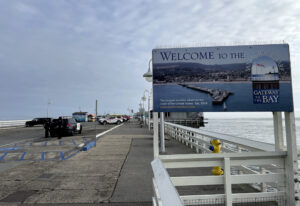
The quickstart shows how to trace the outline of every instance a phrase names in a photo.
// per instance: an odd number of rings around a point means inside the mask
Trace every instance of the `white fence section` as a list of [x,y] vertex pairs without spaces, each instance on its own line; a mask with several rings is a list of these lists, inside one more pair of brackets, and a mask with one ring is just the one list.
[[[197,194],[180,196],[181,201],[186,205],[218,205],[218,204],[230,206],[234,204],[244,203],[264,205],[280,205],[285,206],[300,205],[300,202],[295,202],[300,194],[297,176],[300,176],[297,169],[297,159],[293,156],[297,155],[294,142],[292,135],[295,135],[294,130],[294,123],[292,113],[285,113],[286,117],[286,125],[291,125],[286,130],[288,138],[287,141],[287,147],[278,149],[274,145],[236,137],[228,135],[196,129],[171,123],[165,122],[165,134],[175,139],[201,154],[160,155],[157,151],[158,145],[158,127],[157,114],[154,113],[154,157],[158,157],[162,161],[164,168],[173,170],[180,169],[199,168],[199,170],[220,166],[224,169],[224,175],[220,176],[207,175],[203,176],[168,176],[175,187],[188,187],[192,186],[203,187],[207,187],[207,185],[223,186],[224,190],[222,194],[218,193],[214,194]],[[156,193],[161,189],[158,183],[155,175],[153,182],[155,196],[153,199],[153,205],[165,205],[161,193]],[[212,153],[209,149],[211,139],[219,139],[222,143],[222,153]],[[235,193],[232,192],[233,185],[246,185],[255,189],[251,192]],[[280,126],[278,122],[274,124],[275,134]],[[169,193],[165,189],[164,193]],[[278,136],[283,136],[279,133]]]
[[[224,185],[225,194],[213,194],[197,195],[179,196],[185,205],[203,205],[207,204],[211,205],[221,203],[228,205],[232,205],[232,203],[242,203],[251,202],[255,203],[260,202],[269,202],[276,201],[280,205],[285,205],[285,194],[286,188],[285,181],[284,160],[286,156],[286,152],[250,152],[246,153],[230,153],[208,154],[165,155],[159,156],[166,169],[199,168],[204,168],[218,166],[222,166],[224,169],[224,176],[215,176],[211,175],[207,176],[192,176],[170,177],[171,180],[175,187],[184,186],[196,186],[219,185]],[[258,191],[255,193],[235,193],[233,194],[231,189],[233,184],[252,184],[254,183],[270,183],[276,187],[278,191],[268,192]],[[275,173],[254,174],[247,171],[239,170],[243,167],[253,165],[260,166],[273,165]],[[240,174],[233,171],[238,170],[242,171]]]
[[11,120],[9,121],[0,121],[0,128],[6,127],[21,126],[25,126],[25,122],[30,120]]
[[274,145],[272,144],[265,143],[227,135],[214,132],[210,132],[184,126],[166,122],[165,125],[165,133],[190,147],[195,149],[198,152],[206,153],[207,152],[212,153],[209,149],[210,141],[213,139],[220,139],[222,143],[222,152],[230,152],[253,151],[274,151],[275,149]]

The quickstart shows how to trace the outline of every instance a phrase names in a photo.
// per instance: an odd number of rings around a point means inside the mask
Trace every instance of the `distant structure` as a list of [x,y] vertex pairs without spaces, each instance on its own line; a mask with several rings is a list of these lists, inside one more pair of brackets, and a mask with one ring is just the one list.
[[75,112],[71,115],[75,118],[76,121],[81,122],[87,122],[88,120],[88,112]]
[[[195,128],[204,127],[206,122],[204,121],[204,117],[203,112],[164,112],[164,117],[166,122],[169,122],[182,125],[185,126],[187,126]],[[153,118],[153,110],[150,111],[151,119]],[[160,112],[158,115],[160,119]]]

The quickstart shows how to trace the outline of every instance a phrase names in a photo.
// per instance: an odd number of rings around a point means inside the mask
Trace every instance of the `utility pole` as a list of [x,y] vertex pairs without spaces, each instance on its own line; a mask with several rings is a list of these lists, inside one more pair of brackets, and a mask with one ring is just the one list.
[[95,118],[97,119],[98,113],[98,100],[96,100],[95,114]]
[[49,106],[51,104],[50,99],[48,99],[47,106],[47,117],[48,119]]

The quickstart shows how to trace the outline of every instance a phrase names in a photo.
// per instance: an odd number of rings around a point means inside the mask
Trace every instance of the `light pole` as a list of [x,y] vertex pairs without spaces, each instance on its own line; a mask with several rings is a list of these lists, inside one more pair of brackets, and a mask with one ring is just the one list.
[[147,89],[146,89],[144,92],[144,96],[142,97],[146,98],[145,93],[148,92],[148,128],[150,132],[150,99],[152,91],[152,89],[150,93]]
[[48,119],[49,106],[51,104],[50,99],[48,99],[47,106],[47,117]]
[[[157,112],[153,112],[153,130],[154,134],[153,139],[153,146],[154,158],[158,157],[159,153],[158,148],[159,148],[158,137],[158,116]],[[148,70],[143,76],[148,82],[152,82],[153,76],[153,71],[151,69],[151,65],[153,69],[153,65],[151,64],[152,60],[153,59],[150,59],[148,65]],[[161,136],[160,134],[161,142],[161,151],[164,152],[165,152],[165,148],[164,139],[163,129],[161,129]],[[163,119],[161,119],[161,123],[160,126],[163,127]],[[152,92],[153,90],[153,83],[152,85]],[[161,116],[163,116],[163,113],[161,113]],[[153,91],[152,94],[153,96]],[[153,97],[152,100],[153,102]]]
[[146,100],[146,98],[144,94],[143,97],[141,99],[143,103],[143,126],[145,126],[145,110],[144,103]]

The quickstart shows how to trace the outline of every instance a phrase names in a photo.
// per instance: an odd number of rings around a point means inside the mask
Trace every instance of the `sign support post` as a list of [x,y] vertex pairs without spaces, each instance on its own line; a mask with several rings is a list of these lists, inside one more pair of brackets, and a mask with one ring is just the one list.
[[295,205],[295,186],[294,177],[298,170],[297,148],[296,139],[295,125],[295,121],[294,112],[285,112],[285,120],[286,132],[287,150],[286,169],[286,173],[287,193],[287,205]]
[[165,151],[165,144],[164,129],[164,112],[160,112],[160,151],[164,153]]
[[275,151],[282,151],[283,149],[283,134],[282,117],[282,113],[280,112],[273,112],[273,119],[274,129],[275,145]]
[[154,159],[158,157],[159,155],[159,148],[158,135],[159,137],[158,130],[158,114],[157,112],[153,112],[153,133],[154,131],[153,138],[153,147]]

